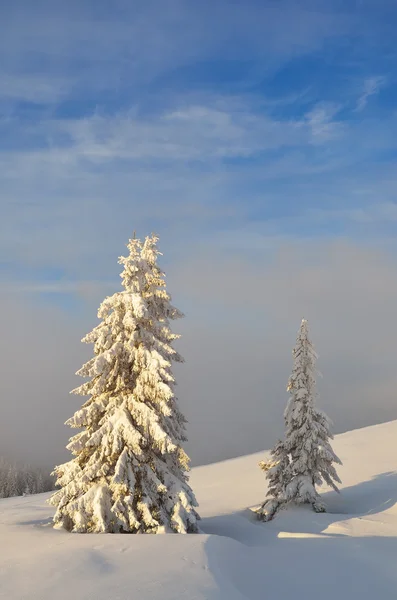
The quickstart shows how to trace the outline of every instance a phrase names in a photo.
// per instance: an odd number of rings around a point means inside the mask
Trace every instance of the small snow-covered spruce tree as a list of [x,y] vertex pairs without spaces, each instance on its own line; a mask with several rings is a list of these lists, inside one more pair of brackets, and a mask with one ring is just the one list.
[[302,320],[296,344],[293,351],[294,365],[287,389],[291,396],[284,414],[286,430],[284,440],[277,443],[271,453],[271,460],[267,462],[262,461],[260,465],[268,480],[268,497],[258,511],[259,518],[270,521],[280,508],[290,502],[311,504],[315,512],[325,512],[325,506],[315,488],[324,482],[338,492],[337,485],[340,481],[333,463],[342,464],[333,451],[329,440],[334,439],[330,430],[331,422],[327,416],[316,407],[316,361],[318,357],[310,340],[307,320]]
[[169,321],[183,316],[171,303],[171,299],[165,288],[164,275],[157,265],[157,237],[152,235],[142,243],[134,237],[128,244],[129,256],[118,259],[124,268],[121,274],[124,290],[106,298],[99,308],[98,317],[103,321],[81,341],[94,344],[94,357],[76,373],[91,379],[72,392],[91,396],[66,424],[84,430],[71,438],[68,448],[75,456],[71,461],[55,468],[59,489],[49,500],[57,508],[54,518],[55,527],[75,532],[186,533],[198,531],[197,501],[188,483],[187,473],[189,460],[181,445],[186,439],[185,428],[186,420],[179,410],[174,391],[175,383],[171,368],[172,361],[183,362],[171,343],[180,336],[171,332]]

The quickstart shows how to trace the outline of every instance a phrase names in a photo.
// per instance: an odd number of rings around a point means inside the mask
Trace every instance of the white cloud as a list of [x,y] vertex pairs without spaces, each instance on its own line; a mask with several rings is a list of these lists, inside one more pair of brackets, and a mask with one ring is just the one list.
[[[255,60],[261,62],[261,69],[271,70],[293,57],[321,48],[325,40],[346,33],[351,26],[345,15],[323,9],[327,3],[319,2],[315,11],[310,1],[297,4],[294,0],[261,3],[248,1],[243,4],[220,1],[216,7],[208,0],[197,2],[193,0],[169,0],[166,5],[159,0],[116,2],[107,10],[103,7],[99,9],[89,1],[79,2],[70,0],[66,9],[60,2],[35,2],[34,6],[24,1],[24,10],[19,10],[11,5],[5,9],[0,25],[0,51],[4,67],[9,74],[30,77],[46,74],[52,76],[70,77],[69,94],[108,90],[126,90],[129,96],[139,96],[139,88],[163,75],[195,63],[211,59],[215,55],[221,59]],[[25,90],[28,100],[32,92],[28,87],[20,85],[18,95]]]
[[105,293],[105,291],[114,291],[116,285],[116,281],[99,281],[82,280],[84,281],[74,280],[36,281],[25,281],[19,282],[15,281],[5,281],[1,282],[2,288],[6,293],[23,294],[75,294],[82,297],[86,296],[88,297],[99,293],[97,292]]
[[388,202],[380,202],[363,206],[356,208],[341,208],[337,210],[316,208],[309,210],[306,216],[312,221],[317,223],[324,222],[340,221],[345,223],[350,221],[358,225],[389,224],[397,222],[397,203],[390,201]]
[[[4,126],[2,141],[5,146],[0,155],[0,176],[2,180],[2,217],[0,221],[0,252],[16,266],[23,264],[25,269],[54,265],[65,268],[72,277],[84,278],[89,271],[92,277],[101,278],[120,248],[120,242],[135,228],[144,232],[153,228],[177,240],[176,246],[200,237],[200,229],[233,227],[236,222],[243,226],[251,211],[260,210],[262,226],[271,227],[273,216],[265,208],[280,205],[280,221],[276,228],[277,235],[300,222],[291,222],[289,211],[281,208],[288,205],[288,198],[294,198],[294,214],[307,226],[318,223],[318,217],[307,209],[314,208],[357,211],[374,204],[382,197],[382,204],[393,202],[396,177],[394,165],[383,165],[375,160],[376,152],[394,148],[397,130],[397,119],[389,118],[375,124],[365,121],[339,129],[333,118],[338,107],[327,105],[315,106],[310,116],[305,119],[277,120],[248,98],[208,97],[200,103],[191,97],[164,112],[141,116],[136,109],[111,116],[97,114],[89,118],[57,120],[46,117],[27,126],[15,118]],[[343,136],[335,137],[334,125]],[[13,149],[5,150],[8,142]]]
[[15,73],[11,74],[0,72],[0,102],[9,101],[17,101],[21,100],[29,102],[48,104],[53,104],[59,101],[63,97],[73,84],[72,80],[55,76],[36,75],[28,74],[19,75]]
[[244,110],[236,110],[208,105],[193,105],[146,119],[127,114],[122,114],[109,118],[98,116],[80,120],[49,123],[48,128],[54,132],[54,137],[59,133],[66,133],[71,138],[71,146],[67,148],[66,152],[85,157],[93,161],[105,161],[119,159],[143,160],[148,159],[167,161],[206,160],[239,157],[249,157],[261,151],[277,149],[283,146],[294,146],[304,143],[308,133],[298,128],[298,122],[278,121],[263,115],[253,113],[247,106]]
[[336,138],[342,135],[343,131],[343,127],[342,123],[334,120],[334,116],[338,113],[341,107],[339,105],[323,103],[318,103],[311,111],[306,114],[306,121],[311,131],[312,141],[316,144],[325,142]]
[[370,97],[379,93],[380,89],[384,86],[386,82],[386,78],[382,76],[374,76],[366,79],[363,87],[363,91],[357,101],[356,110],[359,111],[363,110],[366,106]]

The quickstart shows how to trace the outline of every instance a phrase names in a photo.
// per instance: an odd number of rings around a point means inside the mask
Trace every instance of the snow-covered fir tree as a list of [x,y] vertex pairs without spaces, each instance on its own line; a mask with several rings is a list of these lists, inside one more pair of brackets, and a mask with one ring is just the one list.
[[158,265],[157,237],[152,235],[142,242],[134,238],[128,243],[129,255],[120,259],[123,290],[104,300],[97,313],[102,322],[81,341],[94,344],[94,356],[76,374],[91,379],[72,392],[90,397],[67,423],[72,427],[84,429],[71,438],[68,448],[75,456],[71,461],[56,468],[57,485],[62,487],[49,500],[57,508],[54,518],[55,527],[62,527],[72,532],[148,533],[173,532],[186,533],[198,531],[197,502],[187,480],[189,460],[181,444],[186,440],[185,419],[179,409],[174,390],[175,383],[171,368],[173,362],[183,362],[182,358],[173,347],[173,343],[179,336],[170,330],[170,321],[184,316],[171,303],[171,299],[165,288],[164,275]]
[[7,476],[6,497],[11,497],[20,495],[20,492],[18,478],[18,473],[17,469],[15,465],[10,465],[8,469]]
[[268,482],[268,497],[258,512],[259,517],[269,521],[280,508],[290,502],[311,504],[316,512],[325,512],[325,506],[315,488],[324,482],[337,491],[340,481],[333,463],[342,463],[333,451],[329,441],[334,438],[330,430],[331,422],[327,416],[316,407],[316,361],[318,357],[310,340],[307,321],[303,319],[293,353],[294,365],[287,389],[291,395],[284,415],[286,431],[284,441],[279,441],[272,450],[270,461],[260,463],[261,469],[265,471]]

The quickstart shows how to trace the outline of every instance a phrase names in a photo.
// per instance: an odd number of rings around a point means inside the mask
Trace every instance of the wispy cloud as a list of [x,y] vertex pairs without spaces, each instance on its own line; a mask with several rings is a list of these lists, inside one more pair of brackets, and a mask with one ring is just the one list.
[[363,90],[357,101],[356,110],[359,111],[363,110],[366,106],[370,97],[378,94],[380,90],[386,83],[386,78],[383,76],[374,76],[366,79],[364,83]]
[[349,222],[358,225],[364,225],[381,224],[385,225],[390,224],[397,223],[397,202],[387,201],[389,202],[380,202],[375,204],[371,204],[355,208],[341,208],[337,210],[327,209],[310,209],[308,216],[311,220],[321,222],[339,221],[344,223]]
[[[354,124],[338,120],[340,106],[328,103],[317,103],[302,116],[275,118],[271,111],[245,97],[208,97],[196,100],[191,95],[174,106],[143,115],[138,106],[109,115],[101,113],[79,118],[44,118],[29,123],[16,117],[2,125],[0,161],[3,217],[0,221],[0,247],[2,255],[12,257],[12,261],[35,266],[60,264],[75,277],[84,276],[88,269],[96,278],[117,255],[120,240],[129,235],[134,228],[157,229],[184,244],[186,238],[199,237],[199,228],[228,227],[239,221],[242,227],[249,214],[259,214],[262,221],[279,214],[284,231],[291,231],[290,212],[307,216],[307,209],[314,206],[337,210],[342,206],[354,212],[377,201],[380,188],[384,204],[391,201],[396,179],[393,163],[386,172],[382,167],[386,155],[395,148],[397,120],[391,116],[378,123],[364,121]],[[357,189],[366,189],[366,194],[358,194]]]
[[55,76],[35,75],[23,73],[23,75],[2,73],[0,71],[0,102],[9,101],[22,101],[43,104],[53,104],[61,99],[72,86],[74,82],[70,79]]
[[[353,31],[358,45],[365,45],[369,34],[367,10],[357,12],[350,3],[341,10],[325,2],[283,0],[279,2],[248,0],[242,5],[221,0],[215,10],[211,1],[170,0],[166,8],[160,0],[109,4],[72,0],[67,7],[43,0],[22,10],[8,6],[0,23],[0,101],[8,118],[0,121],[0,175],[2,182],[2,217],[0,221],[0,250],[14,262],[35,270],[40,265],[59,264],[79,276],[88,268],[94,278],[107,266],[119,242],[135,228],[162,230],[174,240],[175,251],[189,239],[200,237],[199,229],[226,229],[259,213],[261,221],[281,215],[287,224],[290,213],[307,214],[307,209],[318,203],[337,209],[342,202],[358,208],[357,181],[368,190],[364,202],[372,203],[383,174],[377,161],[388,161],[395,146],[397,123],[389,114],[376,122],[352,122],[343,101],[342,77],[327,67],[330,48],[337,56],[341,45]],[[379,77],[368,77],[363,103],[383,83]],[[371,43],[375,43],[381,24],[372,20]],[[388,202],[396,177],[390,176],[384,199]],[[323,60],[324,77],[317,75],[318,62]],[[335,101],[336,89],[342,98]]]
[[37,281],[27,282],[29,281],[18,282],[14,280],[12,281],[1,281],[2,289],[7,293],[30,294],[76,294],[82,296],[89,296],[101,291],[105,293],[115,289],[115,281],[91,281],[87,280],[83,281],[73,280],[49,281],[43,282]]
[[137,160],[152,159],[166,161],[177,161],[223,159],[235,157],[249,157],[261,151],[277,149],[284,146],[292,146],[304,143],[308,133],[297,126],[298,122],[271,119],[266,114],[254,113],[248,105],[238,111],[226,106],[224,101],[223,106],[195,104],[149,118],[139,117],[122,113],[112,118],[97,116],[88,119],[47,123],[54,134],[67,134],[73,151],[92,160],[110,160],[120,158]]
[[324,143],[324,142],[335,138],[342,134],[343,128],[342,123],[334,120],[334,116],[338,113],[341,107],[337,105],[328,103],[318,103],[311,111],[306,114],[306,121],[310,129],[313,143]]
[[[193,423],[201,423],[204,397],[214,417],[209,425],[218,433],[228,413],[227,427],[222,427],[222,457],[236,449],[237,435],[242,435],[237,452],[247,451],[263,441],[263,422],[269,423],[268,435],[275,434],[271,414],[282,424],[278,401],[284,388],[285,364],[302,313],[320,324],[331,372],[329,394],[340,424],[347,422],[344,398],[351,397],[367,420],[395,414],[395,365],[391,357],[385,372],[385,356],[393,356],[391,329],[396,303],[396,253],[397,120],[391,82],[374,73],[391,73],[395,60],[394,4],[367,2],[316,0],[246,0],[242,2],[203,0],[116,0],[111,3],[98,0],[38,1],[5,2],[0,23],[0,176],[0,240],[3,335],[8,342],[2,358],[8,377],[2,377],[1,443],[12,447],[21,410],[27,411],[26,428],[22,433],[27,447],[39,448],[44,458],[60,445],[61,423],[72,413],[72,406],[59,393],[74,388],[73,374],[83,357],[76,358],[79,337],[94,323],[98,302],[119,287],[117,260],[134,228],[140,236],[154,230],[160,234],[170,289],[189,315],[186,324],[187,373],[180,389]],[[202,448],[203,430],[210,439],[212,430],[192,427],[195,460],[221,458],[217,447]],[[379,90],[391,94],[380,113],[363,109]],[[230,364],[240,364],[249,377],[238,386],[230,377]],[[57,423],[41,445],[43,411]],[[241,425],[261,405],[264,411],[254,437],[251,422]],[[239,401],[251,388],[251,411]],[[369,392],[368,373],[383,383]],[[264,384],[274,402],[262,404]],[[389,244],[390,256],[379,253],[379,246]],[[370,356],[367,349],[368,322],[372,341]],[[360,92],[352,88],[358,80],[366,82]],[[236,336],[247,340],[246,346],[233,343]],[[355,241],[342,244],[342,235]]]
[[[290,60],[321,49],[327,41],[345,35],[352,27],[351,19],[345,12],[328,10],[326,1],[319,0],[314,10],[310,0],[298,3],[293,0],[283,0],[279,2],[248,0],[242,4],[220,0],[215,8],[209,0],[198,2],[191,0],[169,0],[166,5],[158,0],[124,2],[119,0],[110,5],[94,3],[90,0],[79,2],[70,0],[66,11],[61,3],[38,2],[33,6],[23,1],[24,10],[19,10],[13,5],[5,6],[0,24],[0,49],[4,77],[64,77],[68,83],[68,96],[76,98],[83,93],[91,95],[117,91],[117,96],[140,97],[145,94],[145,88],[170,74],[174,84],[188,67],[192,69],[216,57],[218,61],[248,61],[259,79],[267,72],[273,72]],[[28,100],[33,91],[19,84],[18,95],[25,93]],[[355,23],[356,32],[364,30],[359,18]]]

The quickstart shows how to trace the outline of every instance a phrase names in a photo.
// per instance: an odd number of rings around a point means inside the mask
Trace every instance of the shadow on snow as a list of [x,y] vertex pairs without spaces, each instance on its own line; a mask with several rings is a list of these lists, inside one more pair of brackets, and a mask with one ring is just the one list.
[[379,475],[370,480],[344,489],[341,495],[331,492],[323,495],[330,512],[316,515],[308,506],[290,507],[282,512],[271,523],[260,523],[249,510],[202,520],[203,533],[211,534],[206,543],[206,551],[209,567],[217,583],[221,598],[257,600],[277,600],[291,597],[308,599],[319,597],[323,600],[360,598],[360,600],[371,600],[375,597],[393,600],[397,586],[397,572],[395,565],[397,554],[397,537],[368,536],[356,537],[326,531],[332,524],[341,523],[350,517],[360,518],[381,513],[397,504],[397,473],[393,472]]

